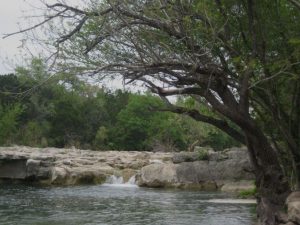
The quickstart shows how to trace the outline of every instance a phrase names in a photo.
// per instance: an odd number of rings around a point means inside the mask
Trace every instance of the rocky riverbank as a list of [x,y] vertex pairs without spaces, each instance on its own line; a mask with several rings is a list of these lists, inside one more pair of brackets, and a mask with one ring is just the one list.
[[214,152],[210,150],[198,148],[195,152],[167,153],[139,152],[132,151],[128,152],[122,151],[93,151],[73,149],[39,148],[34,148],[15,146],[17,147],[0,147],[0,179],[3,181],[11,181],[32,182],[51,185],[103,184],[110,176],[122,177],[125,183],[134,175],[139,186],[154,187],[166,187],[185,188],[201,190],[218,190],[235,192],[243,190],[249,190],[254,188],[252,169],[248,158],[247,151],[243,148],[234,148],[225,150],[221,152]]
[[[15,147],[0,147],[0,181],[5,182],[28,182],[49,185],[103,184],[113,177],[125,182],[134,177],[138,186],[155,187],[163,187],[184,188],[200,190],[218,190],[230,192],[237,192],[251,190],[254,188],[254,177],[247,153],[246,148],[234,148],[225,150],[221,152],[214,152],[210,150],[198,148],[195,152],[165,153],[141,152],[103,151],[93,151],[73,149],[37,148],[21,147],[17,146]],[[287,213],[281,216],[281,224],[292,225],[296,225],[300,224],[300,192],[293,192],[288,198],[286,203]]]

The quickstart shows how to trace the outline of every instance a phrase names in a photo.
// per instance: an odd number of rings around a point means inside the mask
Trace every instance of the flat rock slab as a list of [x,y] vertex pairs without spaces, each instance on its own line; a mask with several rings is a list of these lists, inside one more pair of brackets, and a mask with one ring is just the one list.
[[0,179],[15,179],[46,184],[64,185],[87,184],[98,184],[104,183],[107,178],[112,175],[119,177],[122,176],[125,183],[131,176],[136,175],[136,180],[140,186],[155,187],[165,187],[188,188],[200,190],[217,190],[223,187],[237,192],[242,189],[247,189],[249,181],[254,179],[254,175],[250,172],[252,168],[248,156],[247,151],[243,148],[238,148],[228,149],[221,152],[205,151],[206,157],[199,157],[197,152],[186,152],[176,153],[154,152],[122,151],[97,151],[73,149],[41,148],[34,148],[19,146],[12,147],[0,147]]

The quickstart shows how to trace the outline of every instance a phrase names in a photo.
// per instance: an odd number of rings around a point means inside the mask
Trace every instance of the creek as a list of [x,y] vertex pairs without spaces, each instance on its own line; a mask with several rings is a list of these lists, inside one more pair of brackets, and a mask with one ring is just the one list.
[[8,184],[0,184],[0,225],[7,225],[116,225],[124,224],[139,225],[219,225],[223,224],[230,225],[252,225],[255,220],[255,205],[250,201],[236,200],[226,193],[214,192],[184,191],[171,189],[161,189],[141,188],[129,183],[124,184],[119,180],[117,181],[113,180],[109,184],[101,185],[76,186],[66,187],[50,187],[32,186],[17,184],[12,185]]

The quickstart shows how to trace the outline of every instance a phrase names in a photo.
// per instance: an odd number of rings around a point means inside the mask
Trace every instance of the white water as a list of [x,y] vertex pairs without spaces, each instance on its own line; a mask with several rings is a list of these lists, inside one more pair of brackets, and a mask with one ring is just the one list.
[[114,176],[116,175],[111,175],[106,181],[103,185],[104,186],[121,187],[131,187],[136,188],[139,186],[137,185],[136,184],[135,175],[131,177],[128,181],[129,182],[124,182],[124,181],[123,177],[119,176],[121,177]]

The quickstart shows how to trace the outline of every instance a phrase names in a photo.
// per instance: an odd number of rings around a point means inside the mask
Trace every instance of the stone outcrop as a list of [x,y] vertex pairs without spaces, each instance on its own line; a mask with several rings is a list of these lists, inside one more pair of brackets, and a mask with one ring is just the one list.
[[295,224],[300,225],[300,191],[294,191],[296,192],[292,192],[288,197],[286,201],[287,208],[288,220],[290,224]]
[[143,167],[152,163],[163,163],[167,161],[171,162],[172,157],[172,153],[157,153],[143,152],[107,151],[93,151],[73,149],[39,148],[34,148],[15,146],[17,147],[0,147],[0,179],[5,180],[10,180],[32,182],[36,182],[44,184],[64,185],[87,184],[96,184],[105,182],[106,178],[111,175],[122,176],[126,182],[131,176],[138,173]]
[[280,212],[277,218],[280,222],[280,224],[278,225],[300,225],[300,191],[295,191],[291,193],[290,194],[286,200],[286,210]]
[[197,161],[199,160],[199,156],[198,152],[178,152],[180,153],[175,153],[172,159],[173,163],[192,162]]
[[140,186],[157,187],[169,187],[190,188],[204,190],[215,190],[219,189],[230,192],[234,192],[253,189],[254,187],[252,168],[248,157],[246,149],[235,148],[220,152],[216,152],[208,151],[208,154],[205,160],[200,160],[197,156],[198,152],[192,152],[176,153],[173,157],[173,163],[155,164],[147,166],[142,168],[141,173],[138,179]]
[[154,164],[148,165],[142,168],[139,176],[138,177],[138,183],[140,186],[157,187],[170,187],[175,186],[178,182],[176,171],[176,169],[177,165],[169,163],[167,164]]
[[242,148],[236,148],[230,149],[220,152],[214,152],[210,150],[190,152],[172,153],[153,152],[97,151],[79,150],[75,149],[37,148],[19,147],[0,147],[0,179],[42,183],[42,184],[65,185],[88,184],[102,184],[110,175],[121,176],[126,183],[132,175],[136,175],[138,185],[150,187],[165,187],[188,188],[203,190],[211,190],[236,191],[253,188],[253,182],[254,176],[251,172],[251,167],[246,150]]

